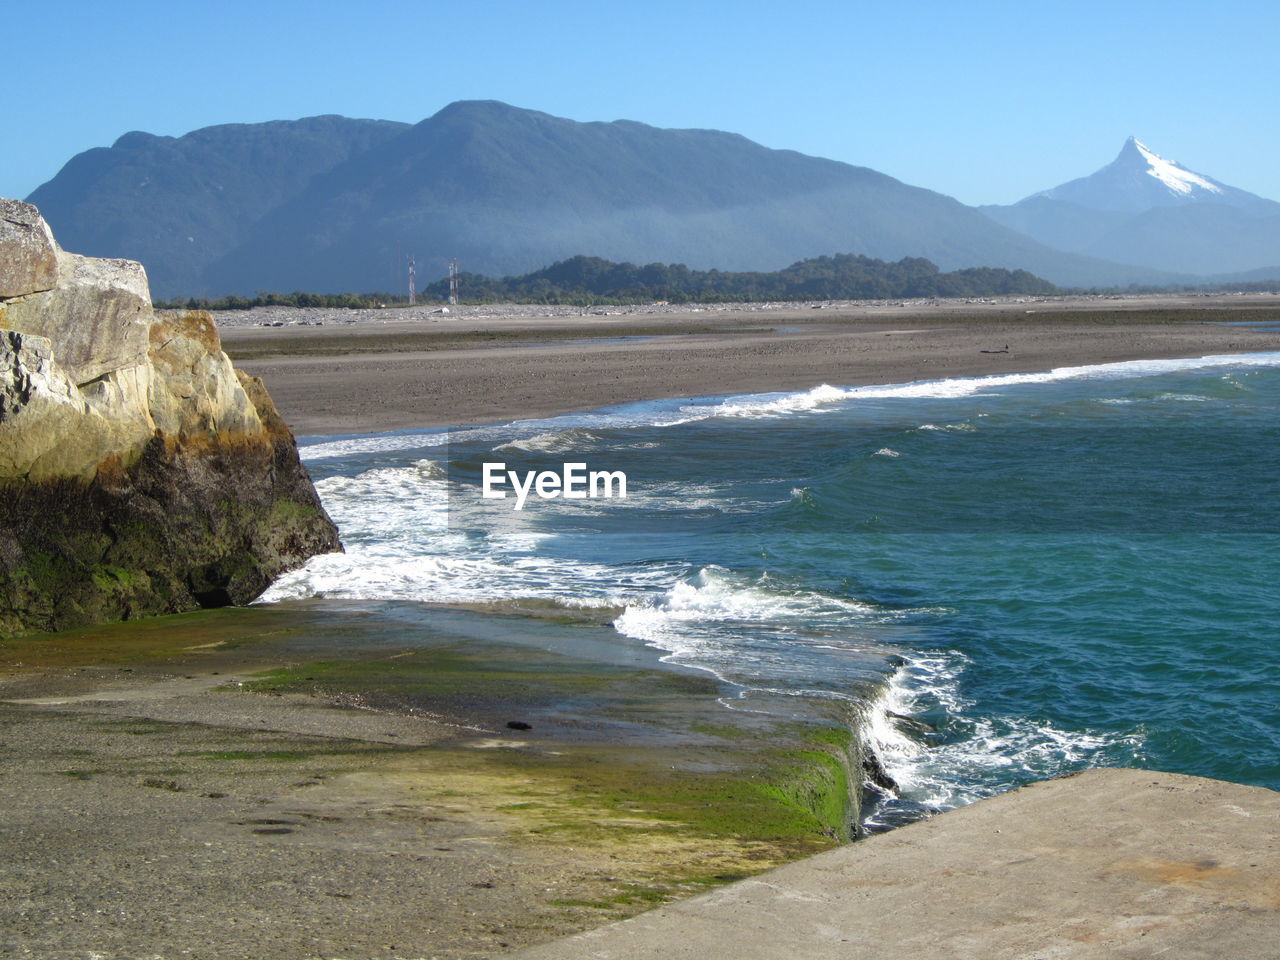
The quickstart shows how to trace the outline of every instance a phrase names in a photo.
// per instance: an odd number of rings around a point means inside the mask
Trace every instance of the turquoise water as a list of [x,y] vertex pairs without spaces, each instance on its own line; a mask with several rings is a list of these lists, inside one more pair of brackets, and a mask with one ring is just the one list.
[[[266,600],[312,595],[447,602],[544,600],[608,614],[619,637],[660,647],[671,659],[714,672],[732,685],[727,710],[792,696],[840,701],[863,724],[898,786],[869,807],[871,830],[956,806],[1034,779],[1098,765],[1130,765],[1217,777],[1280,789],[1280,668],[1277,650],[1280,442],[1280,354],[1078,367],[1049,373],[642,404],[582,415],[441,433],[308,439],[302,450],[349,553],[320,558],[274,585]],[[500,460],[516,470],[555,469],[568,460],[627,473],[626,500],[531,500],[525,510],[479,496],[482,463]]]

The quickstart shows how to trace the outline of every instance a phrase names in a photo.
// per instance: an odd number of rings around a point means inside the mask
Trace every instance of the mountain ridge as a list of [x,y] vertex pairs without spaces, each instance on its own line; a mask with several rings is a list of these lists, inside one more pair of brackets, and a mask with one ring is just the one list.
[[993,220],[1054,248],[1083,255],[1194,275],[1204,279],[1265,269],[1280,262],[1280,203],[1226,184],[1160,156],[1132,135],[1112,162],[1089,175],[1037,192],[1009,206],[992,205],[977,208]]
[[54,178],[33,191],[26,200],[38,207],[67,247],[98,256],[141,260],[147,267],[153,288],[161,292],[195,282],[206,263],[240,243],[245,226],[305,187],[311,177],[409,126],[392,121],[354,120],[333,114],[292,121],[270,121],[259,124],[225,124],[197,129],[179,137],[158,136],[140,131],[125,132],[108,148],[92,148],[73,157]]
[[616,261],[682,263],[694,269],[777,270],[804,258],[844,253],[884,259],[927,258],[946,271],[980,266],[1022,269],[1064,285],[1118,285],[1183,281],[1151,267],[1123,265],[1054,250],[952,199],[868,168],[761,146],[738,134],[701,130],[667,130],[628,120],[581,123],[495,101],[459,101],[416,124],[325,117],[203,128],[176,139],[126,133],[114,146],[80,154],[30,196],[59,232],[93,255],[142,259],[161,297],[304,289],[320,292],[402,288],[405,256],[414,253],[424,278],[456,256],[467,269],[492,275],[520,274],[581,253]]

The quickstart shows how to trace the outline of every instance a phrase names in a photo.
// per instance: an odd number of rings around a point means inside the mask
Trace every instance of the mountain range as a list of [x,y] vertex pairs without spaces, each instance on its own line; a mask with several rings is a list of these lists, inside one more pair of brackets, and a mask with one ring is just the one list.
[[1161,157],[1136,138],[1130,137],[1114,161],[1091,175],[1036,193],[1010,206],[987,206],[978,208],[995,221],[1057,249],[1107,260],[1118,260],[1172,272],[1205,275],[1258,272],[1280,279],[1280,261],[1280,203],[1232,187]]
[[[424,281],[436,278],[453,257],[468,271],[496,276],[528,272],[579,254],[638,263],[682,263],[693,269],[776,270],[801,259],[841,253],[886,259],[927,258],[945,271],[979,266],[1023,269],[1064,286],[1184,283],[1198,273],[1257,270],[1280,260],[1254,257],[1255,248],[1265,250],[1277,205],[1170,165],[1172,184],[1214,194],[1207,200],[1163,203],[1161,180],[1152,196],[1108,205],[1096,197],[1152,189],[1130,168],[1063,185],[1009,207],[974,208],[867,168],[765,147],[734,134],[708,130],[668,130],[629,121],[581,123],[493,101],[461,101],[416,124],[328,116],[203,128],[176,139],[135,132],[78,155],[26,199],[39,207],[67,250],[142,260],[158,297],[211,296],[300,289],[318,292],[401,290],[409,254]],[[1112,238],[1122,228],[1147,232],[1166,246],[1190,247],[1159,226],[1161,215],[1204,231],[1232,231],[1236,248],[1248,248],[1236,261],[1220,251],[1210,271],[1190,266],[1191,256],[1165,257]],[[1146,150],[1133,140],[1120,158]]]

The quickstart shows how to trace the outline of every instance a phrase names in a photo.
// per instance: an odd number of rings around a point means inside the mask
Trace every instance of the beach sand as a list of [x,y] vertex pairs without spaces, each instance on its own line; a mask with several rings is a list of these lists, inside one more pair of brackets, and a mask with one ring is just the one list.
[[[604,308],[610,315],[559,310],[555,316],[531,316],[528,308],[460,307],[447,316],[429,311],[362,311],[358,322],[344,322],[343,312],[276,310],[218,318],[224,346],[238,366],[263,379],[289,425],[300,435],[367,433],[503,422],[656,399],[807,389],[823,384],[847,386],[1041,370],[1086,364],[1280,349],[1280,330],[1223,325],[1224,321],[1280,322],[1280,296],[1261,294],[1229,297],[1056,298],[1042,303],[1017,298],[997,303],[949,301],[887,305],[780,306],[728,305],[702,310]],[[250,325],[276,321],[286,326]]]

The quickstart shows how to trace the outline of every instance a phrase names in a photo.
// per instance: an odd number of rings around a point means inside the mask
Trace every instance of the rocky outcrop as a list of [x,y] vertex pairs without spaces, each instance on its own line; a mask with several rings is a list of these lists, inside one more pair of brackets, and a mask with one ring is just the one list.
[[342,549],[298,456],[293,438],[260,382],[234,371],[207,313],[154,314],[143,267],[133,261],[93,259],[60,251],[34,206],[0,199],[0,636],[251,601],[277,576],[317,553]]

